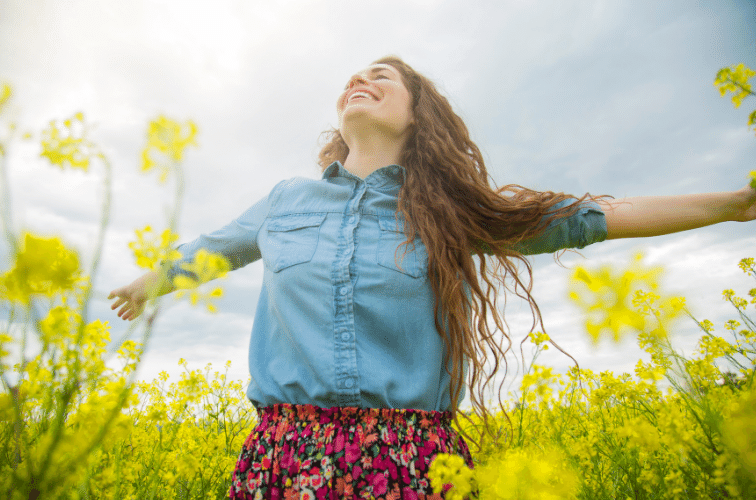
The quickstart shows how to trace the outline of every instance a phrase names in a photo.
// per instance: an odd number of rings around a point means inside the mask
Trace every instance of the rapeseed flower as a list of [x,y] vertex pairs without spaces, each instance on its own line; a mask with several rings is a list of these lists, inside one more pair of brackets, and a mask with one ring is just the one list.
[[184,151],[187,146],[196,145],[197,125],[190,120],[183,124],[161,115],[156,119],[149,123],[147,135],[147,144],[142,153],[142,171],[147,172],[157,167],[161,169],[160,182],[164,182],[171,170],[175,168],[176,164],[182,160]]
[[531,372],[524,375],[521,384],[521,389],[525,400],[529,402],[533,402],[537,399],[544,403],[548,403],[552,397],[553,391],[551,384],[557,377],[552,372],[553,368],[538,365],[534,365]]
[[128,245],[133,251],[138,266],[155,271],[159,270],[162,264],[170,263],[181,258],[181,254],[174,248],[174,244],[180,237],[169,229],[165,229],[159,236],[153,232],[152,227],[148,225],[142,230],[136,229],[137,240],[129,243]]
[[20,250],[16,254],[14,267],[0,277],[0,299],[29,304],[32,296],[39,295],[52,296],[60,292],[72,289],[81,277],[77,253],[65,247],[59,238],[43,238],[25,232]]
[[659,288],[659,279],[663,271],[661,267],[646,267],[642,263],[643,254],[635,254],[632,264],[623,270],[616,271],[609,266],[603,266],[597,270],[592,271],[582,267],[577,268],[570,280],[569,298],[579,306],[586,314],[585,327],[593,343],[598,343],[600,336],[606,331],[610,332],[614,341],[618,342],[623,334],[629,330],[638,332],[643,331],[646,324],[644,314],[636,310],[631,302],[634,291],[643,283],[653,291]]
[[748,80],[756,74],[756,73],[742,63],[738,65],[720,69],[717,74],[714,84],[718,89],[722,97],[728,92],[732,93],[731,99],[735,108],[738,108],[746,97],[752,94],[751,86]]
[[437,455],[430,467],[428,474],[434,493],[440,493],[446,490],[446,498],[453,500],[461,500],[471,493],[475,488],[474,474],[472,469],[468,468],[461,456],[442,453]]
[[0,90],[0,111],[1,113],[3,108],[10,99],[12,95],[12,87],[7,83],[3,83],[2,87]]
[[756,277],[756,261],[752,258],[744,258],[739,261],[738,266],[743,272],[747,274],[751,274],[752,276]]
[[725,444],[731,449],[745,468],[756,478],[756,391],[752,386],[740,392],[731,407],[729,414],[722,424],[723,439]]
[[87,139],[83,113],[79,112],[70,118],[65,120],[62,127],[54,121],[49,122],[49,127],[42,132],[42,151],[39,156],[46,157],[53,164],[63,168],[65,164],[87,171],[93,154],[92,145]]
[[191,305],[195,305],[201,300],[205,301],[207,309],[211,312],[216,312],[217,308],[211,303],[212,299],[221,297],[223,293],[222,288],[217,287],[208,293],[201,293],[197,288],[202,284],[217,278],[225,277],[230,269],[230,265],[227,259],[223,255],[210,253],[203,249],[195,253],[194,260],[190,263],[185,263],[181,265],[182,269],[192,274],[192,276],[176,275],[173,281],[174,285],[179,289],[176,293],[176,298],[180,298],[189,293]]
[[530,334],[530,340],[535,346],[544,350],[544,351],[549,349],[549,345],[547,343],[551,340],[547,333],[541,332],[534,332]]
[[639,448],[651,453],[655,452],[660,449],[661,443],[659,429],[642,416],[631,419],[624,425],[617,429],[617,435],[622,438],[627,438],[627,445],[632,448]]
[[558,500],[576,498],[578,479],[577,475],[564,454],[555,448],[551,447],[544,450],[532,448],[510,448],[500,457],[476,468],[475,473],[480,490],[480,500],[510,499],[515,500]]
[[638,360],[634,371],[637,377],[642,380],[650,380],[654,382],[663,379],[666,373],[666,368],[663,366],[654,365],[645,363],[641,360]]

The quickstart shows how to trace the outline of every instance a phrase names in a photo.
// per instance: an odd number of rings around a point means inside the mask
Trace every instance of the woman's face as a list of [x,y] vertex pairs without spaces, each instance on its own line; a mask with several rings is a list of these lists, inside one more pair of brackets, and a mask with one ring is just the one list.
[[350,134],[350,128],[357,127],[363,130],[365,126],[384,134],[388,133],[400,138],[406,135],[413,120],[412,105],[412,96],[404,84],[398,70],[387,64],[374,64],[351,77],[337,103],[337,110],[340,130],[346,141]]

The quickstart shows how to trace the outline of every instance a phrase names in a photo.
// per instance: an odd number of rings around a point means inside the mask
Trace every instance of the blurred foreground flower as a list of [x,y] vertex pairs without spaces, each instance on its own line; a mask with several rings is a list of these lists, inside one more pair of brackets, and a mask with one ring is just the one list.
[[58,292],[70,289],[81,277],[78,256],[75,252],[66,248],[59,238],[44,239],[25,232],[22,245],[16,256],[14,267],[0,277],[0,298],[7,300],[28,304],[32,295],[37,294],[51,296]]
[[565,454],[553,447],[543,450],[532,448],[509,448],[500,460],[490,459],[486,464],[476,468],[475,474],[480,491],[480,500],[510,499],[515,500],[551,500],[575,498],[578,485],[578,478],[576,473],[570,466]]
[[153,232],[152,227],[148,225],[142,230],[135,230],[137,237],[137,241],[130,242],[128,246],[133,251],[138,266],[155,271],[160,268],[161,263],[174,261],[180,258],[181,254],[172,246],[180,237],[169,229],[165,229],[159,236]]
[[446,498],[453,500],[461,500],[472,492],[475,487],[474,471],[465,464],[464,460],[461,456],[441,453],[437,455],[430,468],[428,474],[434,493],[440,493],[446,490]]
[[[191,305],[195,305],[204,298],[207,309],[211,312],[216,312],[216,307],[209,301],[213,298],[217,298],[221,297],[223,293],[222,288],[218,287],[214,288],[210,293],[204,294],[198,290],[198,286],[214,279],[224,277],[230,269],[230,265],[227,259],[222,255],[210,253],[203,249],[197,252],[193,262],[182,264],[180,268],[193,274],[193,276],[177,275],[173,281],[174,285],[179,289],[176,293],[176,298],[180,298],[189,293]],[[188,288],[192,292],[187,292]]]
[[[613,339],[616,343],[627,330],[634,330],[639,333],[646,327],[646,318],[650,310],[642,299],[652,298],[652,302],[656,302],[660,297],[651,292],[638,294],[637,290],[643,284],[649,290],[657,290],[663,269],[659,266],[649,267],[642,264],[643,255],[639,253],[634,256],[633,261],[625,270],[614,271],[610,266],[604,266],[594,271],[581,267],[577,268],[570,280],[569,298],[581,308],[586,315],[585,327],[595,345],[604,331],[610,331]],[[657,316],[657,319],[666,321],[678,315],[684,304],[679,299],[665,298],[656,304],[656,309],[666,312],[663,317]],[[654,330],[656,335],[666,335],[663,324]]]
[[0,112],[4,106],[10,98],[12,94],[12,89],[10,85],[4,82],[0,91]]
[[43,131],[41,140],[42,150],[40,156],[48,158],[51,163],[62,168],[67,163],[73,168],[79,168],[87,172],[90,163],[90,159],[93,154],[92,145],[85,137],[84,115],[80,112],[63,122],[63,127],[54,121],[50,122],[49,128]]
[[176,163],[182,160],[184,149],[190,145],[197,145],[195,138],[197,133],[197,126],[191,119],[183,125],[162,115],[148,125],[148,142],[142,153],[142,171],[146,172],[156,167],[161,169],[160,181],[164,182],[167,178],[168,173],[174,168]]
[[738,394],[736,401],[730,405],[731,412],[722,424],[723,439],[726,445],[733,451],[743,467],[756,477],[756,388],[752,386]]

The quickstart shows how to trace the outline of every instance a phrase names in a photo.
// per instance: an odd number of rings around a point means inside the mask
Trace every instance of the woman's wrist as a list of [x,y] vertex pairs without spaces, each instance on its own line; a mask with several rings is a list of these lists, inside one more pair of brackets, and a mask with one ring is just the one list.
[[731,203],[728,221],[737,221],[741,222],[754,220],[756,216],[756,190],[748,186],[731,193]]
[[140,283],[138,285],[143,292],[146,298],[157,297],[169,293],[175,289],[170,282],[168,277],[159,271],[151,271],[139,278]]

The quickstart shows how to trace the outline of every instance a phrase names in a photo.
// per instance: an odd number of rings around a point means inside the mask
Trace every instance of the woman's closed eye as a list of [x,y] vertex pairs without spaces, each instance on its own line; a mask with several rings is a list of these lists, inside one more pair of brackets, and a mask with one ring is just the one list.
[[[389,77],[383,74],[378,74],[372,79],[376,80],[380,78],[389,79],[390,79]],[[348,90],[350,86],[349,82],[344,88],[344,90]]]

